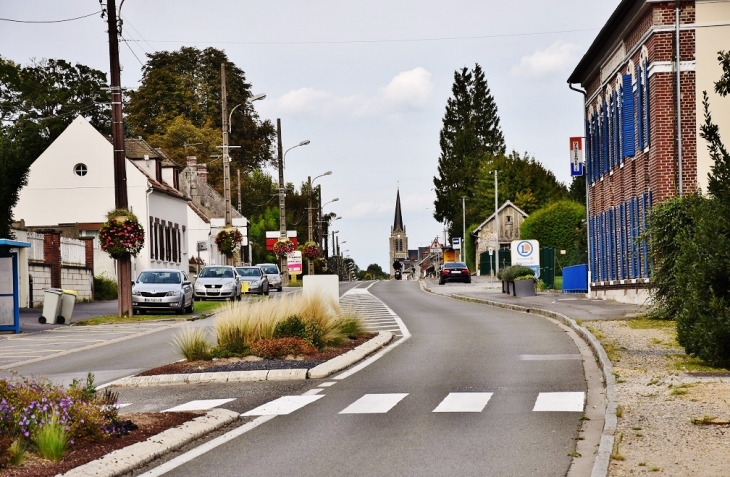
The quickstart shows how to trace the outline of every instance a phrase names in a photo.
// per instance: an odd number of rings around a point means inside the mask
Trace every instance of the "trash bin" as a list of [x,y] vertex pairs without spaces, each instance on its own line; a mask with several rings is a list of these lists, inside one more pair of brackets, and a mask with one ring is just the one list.
[[66,323],[71,325],[74,307],[78,294],[75,290],[63,290],[62,293],[61,305],[59,314],[57,318],[57,322],[62,324]]
[[42,314],[38,319],[39,323],[56,323],[60,312],[62,295],[63,291],[61,289],[53,288],[44,288],[44,302]]

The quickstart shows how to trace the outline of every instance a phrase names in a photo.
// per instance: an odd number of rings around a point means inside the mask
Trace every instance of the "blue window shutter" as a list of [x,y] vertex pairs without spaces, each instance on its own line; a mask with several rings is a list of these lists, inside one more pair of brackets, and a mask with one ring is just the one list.
[[608,120],[608,105],[604,99],[602,107],[602,128],[603,136],[602,140],[603,152],[603,174],[607,173],[610,169],[609,164],[609,149]]
[[644,100],[644,119],[645,117],[644,126],[644,143],[646,147],[650,146],[650,115],[649,92],[648,63],[648,59],[645,59],[644,64],[644,76],[643,80],[644,94],[643,92]]
[[[648,194],[642,194],[642,234],[646,233],[648,213],[649,202],[648,198]],[[647,240],[643,238],[642,242],[643,254],[643,276],[647,278],[649,277],[649,266],[648,247]]]
[[593,144],[593,150],[594,164],[593,177],[594,181],[598,179],[600,175],[600,159],[599,148],[600,140],[599,138],[597,114],[595,111],[592,118]]
[[622,84],[618,84],[618,91],[616,94],[616,113],[617,111],[616,119],[617,129],[616,133],[617,137],[617,145],[616,150],[617,164],[621,164],[623,161],[623,142],[622,119],[623,108],[622,101],[622,95],[623,89]]
[[634,111],[634,98],[632,86],[632,79],[631,75],[623,75],[622,102],[622,155],[625,157],[633,157],[635,154],[635,134]]
[[608,158],[608,169],[609,171],[613,168],[614,164],[614,136],[613,121],[614,117],[613,112],[614,104],[612,95],[609,95],[609,99],[607,105],[607,116],[608,122],[607,126],[608,132],[607,136],[608,140],[607,154]]
[[639,230],[639,215],[638,198],[634,197],[632,200],[633,216],[632,220],[633,236],[633,241],[632,245],[633,251],[633,259],[634,277],[638,279],[640,275],[639,262],[640,256],[638,240]]
[[636,112],[637,128],[637,143],[640,151],[644,149],[643,137],[644,139],[643,130],[643,120],[644,116],[643,111],[643,92],[642,79],[641,66],[636,66],[636,81],[637,85],[636,102],[635,108]]
[[616,91],[612,92],[613,110],[613,119],[612,123],[613,129],[613,158],[614,166],[618,166],[620,163],[620,151],[619,147],[620,129],[620,122],[618,114],[619,109],[618,104],[618,95]]
[[585,118],[585,133],[586,137],[585,152],[585,171],[587,179],[588,184],[592,182],[592,175],[591,171],[592,165],[593,160],[591,146],[592,148],[592,141],[591,132],[589,118]]

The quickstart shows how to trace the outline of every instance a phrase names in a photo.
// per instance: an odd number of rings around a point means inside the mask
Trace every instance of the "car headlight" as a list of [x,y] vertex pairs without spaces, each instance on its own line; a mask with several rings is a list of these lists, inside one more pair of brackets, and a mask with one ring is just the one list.
[[198,290],[204,290],[205,288],[205,286],[201,283],[196,282],[194,286],[195,289]]
[[229,282],[222,285],[222,289],[227,289],[225,290],[233,289],[235,286],[235,282]]
[[134,290],[132,290],[132,295],[135,296],[141,296],[141,292],[137,290],[132,289]]
[[175,291],[170,291],[165,295],[168,296],[179,296],[181,295],[181,291],[179,290],[173,290]]

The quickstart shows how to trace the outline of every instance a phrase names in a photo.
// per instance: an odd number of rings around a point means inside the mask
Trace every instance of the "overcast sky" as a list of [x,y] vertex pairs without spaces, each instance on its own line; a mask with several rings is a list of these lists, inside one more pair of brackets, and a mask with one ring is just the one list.
[[[123,87],[138,88],[146,53],[190,46],[223,48],[231,61],[244,70],[254,93],[266,93],[268,98],[254,104],[262,118],[282,120],[282,136],[285,150],[307,138],[312,144],[292,150],[287,155],[285,180],[297,184],[332,169],[333,175],[320,178],[324,201],[340,198],[324,208],[343,217],[334,224],[345,250],[362,269],[375,262],[388,269],[388,241],[398,185],[410,248],[428,245],[437,235],[443,237],[442,226],[433,219],[433,182],[439,155],[438,136],[455,69],[481,64],[497,106],[508,150],[530,153],[565,184],[570,184],[568,138],[583,134],[580,94],[569,90],[566,80],[616,6],[619,0],[451,0],[354,0],[244,0],[214,1],[174,0],[124,0],[121,12],[127,44],[120,46]],[[32,59],[51,58],[81,63],[109,73],[106,23],[97,15],[71,22],[34,24],[0,21],[0,55],[24,65]],[[98,0],[0,0],[0,18],[30,21],[61,20],[100,11]]]

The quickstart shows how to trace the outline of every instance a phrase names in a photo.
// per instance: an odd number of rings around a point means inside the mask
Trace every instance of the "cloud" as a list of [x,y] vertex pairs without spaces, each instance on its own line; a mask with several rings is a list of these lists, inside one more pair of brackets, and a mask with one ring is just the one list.
[[358,116],[366,116],[384,114],[394,114],[421,109],[427,105],[432,96],[433,86],[431,79],[432,74],[420,66],[411,70],[402,72],[398,74],[384,87],[370,97],[358,95],[350,96],[344,96],[313,88],[302,88],[290,91],[278,99],[275,106],[281,113],[296,114],[307,114],[328,115],[334,113],[346,113]]
[[577,45],[566,43],[561,41],[557,41],[546,49],[537,51],[531,55],[522,57],[519,64],[513,67],[511,71],[512,76],[528,78],[541,78],[559,73],[563,73],[576,64],[577,60],[575,53],[579,50]]

